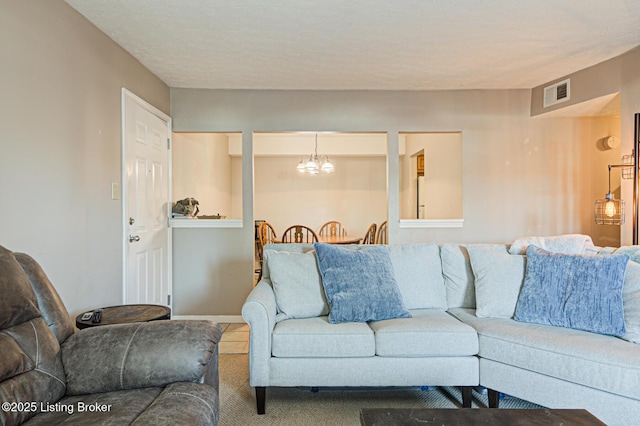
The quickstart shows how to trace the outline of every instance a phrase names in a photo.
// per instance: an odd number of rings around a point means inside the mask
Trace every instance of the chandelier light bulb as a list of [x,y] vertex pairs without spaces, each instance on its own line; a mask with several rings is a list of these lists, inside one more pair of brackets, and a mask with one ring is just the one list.
[[610,217],[610,218],[615,216],[617,212],[616,209],[615,204],[612,200],[608,200],[605,204],[604,212],[605,216]]
[[303,173],[306,171],[305,164],[303,159],[301,159],[296,168],[297,168],[298,172]]
[[306,171],[309,173],[314,173],[318,171],[319,167],[318,163],[316,158],[313,158],[313,156],[310,156],[308,161],[305,166]]

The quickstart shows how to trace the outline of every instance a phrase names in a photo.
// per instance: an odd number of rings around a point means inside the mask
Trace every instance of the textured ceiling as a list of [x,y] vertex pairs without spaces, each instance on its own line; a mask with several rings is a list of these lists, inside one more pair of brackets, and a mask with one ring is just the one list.
[[640,0],[90,0],[65,0],[172,87],[232,89],[401,90],[531,88],[621,54],[640,44]]

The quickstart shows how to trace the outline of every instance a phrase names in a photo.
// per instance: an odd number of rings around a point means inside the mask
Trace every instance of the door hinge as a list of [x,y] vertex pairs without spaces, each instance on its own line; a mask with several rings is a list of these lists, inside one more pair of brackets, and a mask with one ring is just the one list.
[[170,150],[171,148],[171,143],[170,145],[171,139],[169,138],[167,138],[167,149]]
[[171,295],[167,295],[167,306],[171,306]]

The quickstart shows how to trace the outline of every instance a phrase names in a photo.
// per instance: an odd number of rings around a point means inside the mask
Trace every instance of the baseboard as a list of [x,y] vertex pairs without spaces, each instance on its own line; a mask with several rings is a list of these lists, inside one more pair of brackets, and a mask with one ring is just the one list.
[[172,315],[171,319],[178,320],[208,320],[219,323],[245,323],[241,315]]

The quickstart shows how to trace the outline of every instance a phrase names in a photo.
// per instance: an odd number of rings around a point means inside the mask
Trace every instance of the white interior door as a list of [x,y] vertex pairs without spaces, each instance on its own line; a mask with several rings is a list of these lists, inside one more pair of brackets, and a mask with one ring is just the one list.
[[123,194],[124,206],[123,210],[124,226],[124,304],[146,303],[171,306],[170,260],[170,229],[169,225],[170,209],[169,176],[170,130],[170,118],[160,111],[129,92],[123,89]]

